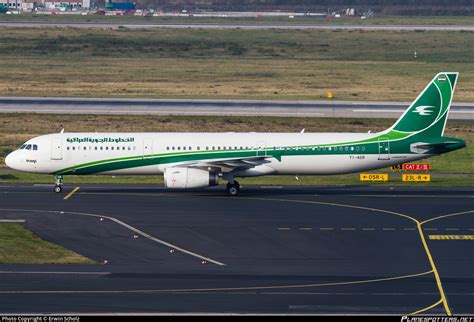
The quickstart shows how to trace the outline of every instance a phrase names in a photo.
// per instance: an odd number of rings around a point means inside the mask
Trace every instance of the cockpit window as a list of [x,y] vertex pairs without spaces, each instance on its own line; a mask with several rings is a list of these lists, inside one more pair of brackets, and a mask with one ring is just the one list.
[[27,144],[22,144],[24,145],[21,145],[19,149],[25,149],[26,145]]
[[38,147],[35,143],[33,146],[33,150],[35,151],[38,150]]
[[25,149],[30,150],[31,150],[32,146],[31,144],[28,144]]

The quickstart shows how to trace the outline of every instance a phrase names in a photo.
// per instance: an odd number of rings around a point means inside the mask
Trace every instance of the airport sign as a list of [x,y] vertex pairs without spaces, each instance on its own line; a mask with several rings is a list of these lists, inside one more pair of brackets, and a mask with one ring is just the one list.
[[427,163],[417,164],[404,163],[404,164],[393,165],[391,168],[393,170],[416,171],[430,171],[431,169],[430,164]]
[[430,175],[428,174],[402,174],[402,181],[405,182],[430,182],[431,180]]
[[360,176],[360,181],[382,182],[387,182],[388,180],[388,174],[369,173],[361,173]]
[[403,170],[403,164],[397,164],[399,165],[395,165],[391,166],[391,170],[399,170],[397,171]]
[[432,240],[470,240],[474,241],[474,235],[429,235],[429,239]]
[[408,163],[402,165],[404,171],[430,171],[430,164],[426,163],[416,164],[412,164]]

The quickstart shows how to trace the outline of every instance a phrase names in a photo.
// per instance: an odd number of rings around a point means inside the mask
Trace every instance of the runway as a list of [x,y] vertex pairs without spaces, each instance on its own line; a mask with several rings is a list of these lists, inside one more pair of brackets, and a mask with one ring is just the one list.
[[303,314],[348,313],[373,314],[405,314],[419,312],[430,314],[472,314],[474,290],[473,252],[474,240],[436,240],[429,236],[449,235],[474,236],[474,188],[431,189],[339,187],[327,188],[244,187],[239,198],[225,197],[223,187],[189,191],[172,191],[156,186],[83,185],[72,194],[73,186],[65,187],[65,194],[53,194],[49,185],[4,185],[0,188],[0,220],[17,220],[45,240],[64,246],[100,263],[96,265],[0,265],[0,313],[78,312],[83,313],[146,313]]
[[[310,101],[258,100],[218,100],[196,99],[129,99],[77,98],[31,97],[0,97],[0,113],[48,113],[71,114],[124,114],[165,115],[227,115],[237,116],[241,115],[252,116],[317,117],[356,118],[399,118],[410,104],[409,102],[380,102],[358,101]],[[474,103],[453,103],[448,117],[452,120],[474,120]]]
[[64,27],[87,28],[115,28],[124,27],[136,29],[139,28],[162,28],[185,29],[276,29],[299,30],[370,30],[379,31],[384,30],[407,31],[414,31],[418,30],[429,31],[437,31],[441,30],[450,31],[474,31],[474,26],[468,25],[385,25],[376,24],[372,25],[328,24],[249,24],[223,23],[155,23],[149,22],[139,23],[121,22],[123,23],[107,22],[102,23],[100,22],[0,22],[0,27]]

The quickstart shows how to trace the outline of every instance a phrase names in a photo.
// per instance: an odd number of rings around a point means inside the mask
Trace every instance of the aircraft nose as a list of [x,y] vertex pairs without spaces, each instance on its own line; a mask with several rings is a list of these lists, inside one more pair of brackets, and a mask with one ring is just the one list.
[[15,169],[15,152],[11,152],[13,153],[8,154],[5,159],[5,163],[9,168],[14,169]]

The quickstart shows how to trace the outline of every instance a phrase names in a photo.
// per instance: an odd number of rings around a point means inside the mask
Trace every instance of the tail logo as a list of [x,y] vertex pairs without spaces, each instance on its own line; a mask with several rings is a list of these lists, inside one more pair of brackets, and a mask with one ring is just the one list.
[[413,112],[413,113],[417,113],[422,116],[424,116],[431,115],[433,112],[434,111],[429,109],[431,108],[435,108],[435,106],[431,106],[421,105],[422,106],[417,106]]

